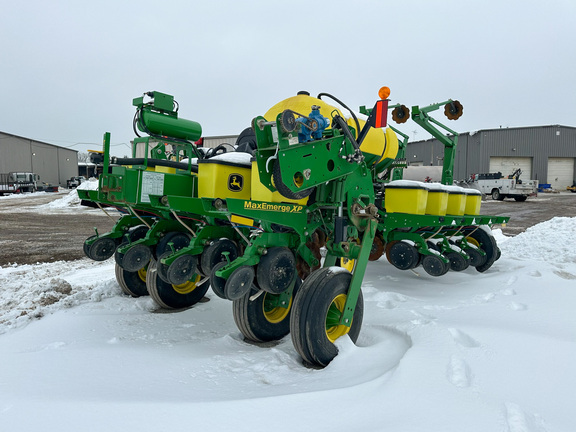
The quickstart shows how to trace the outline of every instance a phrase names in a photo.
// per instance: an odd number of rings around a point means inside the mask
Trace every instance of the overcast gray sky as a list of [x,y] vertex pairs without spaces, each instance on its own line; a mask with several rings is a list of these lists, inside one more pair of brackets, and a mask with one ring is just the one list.
[[[422,106],[452,98],[460,101],[464,107],[464,116],[448,125],[459,132],[493,128],[557,124],[576,126],[576,0],[483,0],[343,1],[177,0],[23,1],[0,0],[0,74],[1,80],[0,131],[77,149],[100,148],[103,132],[110,131],[116,154],[128,154],[127,144],[132,138],[133,98],[153,89],[174,95],[180,106],[180,116],[201,123],[204,136],[237,134],[275,103],[302,90],[332,93],[353,108],[373,104],[382,85],[390,86],[392,102]],[[428,136],[411,121],[400,128],[416,140]]]

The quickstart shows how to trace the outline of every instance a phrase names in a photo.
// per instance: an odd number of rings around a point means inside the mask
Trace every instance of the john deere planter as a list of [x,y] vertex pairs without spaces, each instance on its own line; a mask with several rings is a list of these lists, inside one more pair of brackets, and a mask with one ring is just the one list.
[[[462,270],[471,265],[484,272],[498,257],[498,249],[488,227],[507,219],[478,215],[479,205],[472,193],[448,190],[448,175],[437,197],[432,187],[401,180],[406,139],[400,144],[393,129],[387,126],[389,88],[383,87],[374,106],[360,119],[339,100],[322,92],[317,98],[302,92],[277,104],[262,116],[255,117],[250,128],[241,133],[236,150],[223,146],[207,154],[199,152],[192,142],[200,138],[201,128],[196,122],[180,119],[173,97],[154,91],[134,100],[136,108],[135,129],[149,135],[135,139],[132,159],[110,158],[108,133],[104,141],[104,173],[99,179],[99,191],[80,191],[83,199],[101,206],[113,206],[125,212],[110,232],[89,237],[83,246],[87,256],[98,261],[115,255],[117,280],[126,293],[135,296],[149,293],[160,306],[168,308],[191,307],[203,297],[209,285],[217,296],[232,301],[235,322],[246,339],[257,342],[278,340],[290,333],[295,348],[306,364],[324,367],[338,354],[334,341],[347,334],[355,342],[362,327],[363,307],[361,285],[368,261],[377,259],[384,253],[395,267],[411,270],[420,265],[430,274],[439,275],[451,270]],[[463,109],[459,103],[448,101],[450,117],[457,118]],[[408,109],[395,107],[393,117],[402,121],[410,115]],[[452,198],[460,199],[456,212],[443,203]],[[413,110],[411,115],[426,115],[430,109]],[[335,100],[341,108],[337,108],[325,100]]]

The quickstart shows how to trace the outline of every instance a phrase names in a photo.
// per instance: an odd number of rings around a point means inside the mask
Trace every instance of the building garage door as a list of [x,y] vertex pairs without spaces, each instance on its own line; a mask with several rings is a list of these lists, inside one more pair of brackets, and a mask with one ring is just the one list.
[[550,183],[552,188],[559,190],[565,190],[567,186],[572,186],[574,179],[574,158],[548,158],[548,169],[547,182]]
[[522,170],[522,174],[520,178],[523,180],[527,180],[531,179],[532,169],[532,157],[490,157],[490,173],[501,172],[506,177],[519,168]]

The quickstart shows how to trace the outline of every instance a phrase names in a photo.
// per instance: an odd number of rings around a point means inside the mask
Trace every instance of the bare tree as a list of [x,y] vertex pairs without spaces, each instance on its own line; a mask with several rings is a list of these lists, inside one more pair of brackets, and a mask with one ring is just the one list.
[[84,152],[78,152],[77,156],[78,158],[78,162],[83,162],[81,163],[88,162],[89,162],[89,154]]

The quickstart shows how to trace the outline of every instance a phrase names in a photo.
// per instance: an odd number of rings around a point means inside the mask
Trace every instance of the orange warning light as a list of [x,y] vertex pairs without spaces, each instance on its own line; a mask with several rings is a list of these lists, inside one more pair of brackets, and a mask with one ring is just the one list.
[[389,87],[385,86],[381,88],[380,89],[378,93],[379,97],[383,100],[388,98],[390,94],[390,90]]

